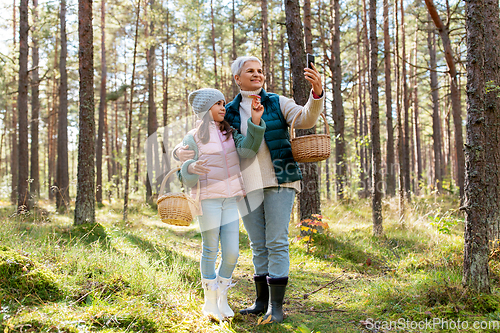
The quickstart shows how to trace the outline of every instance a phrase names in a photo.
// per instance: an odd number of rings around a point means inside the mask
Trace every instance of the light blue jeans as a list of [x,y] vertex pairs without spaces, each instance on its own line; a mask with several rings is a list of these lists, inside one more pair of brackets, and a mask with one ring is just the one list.
[[234,269],[236,265],[239,254],[239,218],[236,200],[236,196],[231,198],[207,199],[201,201],[203,214],[199,218],[199,222],[202,238],[202,253],[200,266],[202,277],[206,279],[216,279],[215,265],[217,257],[220,238],[221,250],[221,261],[218,269],[220,277],[227,278],[231,278]]
[[253,191],[247,194],[247,197],[239,202],[240,212],[251,210],[246,214],[242,214],[243,223],[248,233],[252,250],[255,275],[262,275],[269,274],[271,278],[288,277],[290,263],[289,254],[288,232],[291,214],[295,197],[295,190],[291,188],[275,187],[271,187],[260,190]]

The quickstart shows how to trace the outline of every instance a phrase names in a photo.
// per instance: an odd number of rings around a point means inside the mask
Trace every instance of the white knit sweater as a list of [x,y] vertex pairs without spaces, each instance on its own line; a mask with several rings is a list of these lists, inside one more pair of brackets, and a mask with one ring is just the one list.
[[[278,186],[278,183],[271,158],[270,152],[264,139],[255,158],[247,159],[241,159],[241,169],[246,191],[248,193],[254,190]],[[294,125],[294,128],[301,129],[307,129],[314,126],[323,109],[324,99],[325,94],[319,99],[314,98],[311,90],[309,98],[305,106],[297,105],[293,100],[283,96],[279,96],[279,100],[280,108],[288,125],[291,125],[293,119],[298,112],[302,110]],[[240,91],[242,98],[239,109],[241,120],[241,134],[247,135],[247,121],[251,116],[251,107],[252,99],[249,95],[261,93],[261,89],[254,91]],[[281,184],[280,186],[285,187],[294,188],[297,192],[301,191],[300,180],[294,182]]]

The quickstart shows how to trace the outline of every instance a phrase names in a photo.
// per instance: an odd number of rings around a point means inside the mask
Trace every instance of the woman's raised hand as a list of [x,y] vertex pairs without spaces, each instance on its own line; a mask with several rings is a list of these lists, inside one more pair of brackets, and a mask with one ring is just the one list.
[[195,155],[195,151],[189,149],[189,145],[185,145],[180,147],[175,150],[175,156],[176,154],[178,158],[181,163],[183,163],[188,160],[191,159],[193,159]]
[[321,78],[320,74],[314,65],[313,63],[312,65],[313,69],[307,68],[304,69],[304,73],[305,79],[309,81],[311,83],[313,91],[317,96],[321,96],[323,92],[323,90]]
[[251,115],[252,117],[252,122],[256,125],[260,125],[260,123],[261,117],[264,111],[264,107],[260,102],[260,98],[262,98],[258,95],[251,95],[252,98],[253,96],[252,105]]
[[206,174],[211,170],[203,165],[208,161],[204,160],[199,160],[195,162],[190,164],[188,167],[188,172],[192,174],[202,175]]

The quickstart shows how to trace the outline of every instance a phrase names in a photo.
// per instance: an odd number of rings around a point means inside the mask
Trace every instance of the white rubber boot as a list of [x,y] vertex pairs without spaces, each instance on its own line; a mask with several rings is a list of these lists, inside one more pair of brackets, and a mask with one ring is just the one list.
[[218,321],[222,321],[222,316],[219,310],[217,303],[217,294],[218,286],[217,279],[213,279],[211,280],[202,278],[202,286],[204,290],[204,305],[202,309],[203,314],[212,318]]
[[218,277],[218,285],[217,294],[218,308],[221,314],[224,318],[232,317],[234,316],[234,312],[233,311],[229,306],[227,300],[227,295],[228,289],[234,286],[236,284],[232,284],[232,279],[230,278],[226,279],[219,276]]

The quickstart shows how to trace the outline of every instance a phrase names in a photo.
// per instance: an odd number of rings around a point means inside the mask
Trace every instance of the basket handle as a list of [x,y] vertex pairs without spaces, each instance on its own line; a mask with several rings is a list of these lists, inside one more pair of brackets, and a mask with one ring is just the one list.
[[[159,194],[162,194],[164,190],[166,183],[167,179],[173,174],[181,169],[180,167],[176,167],[172,169],[168,172],[168,173],[164,178],[161,184]],[[197,186],[197,193],[196,202],[199,202],[200,194],[200,183],[198,179]]]
[[[291,139],[294,139],[295,137],[294,126],[296,121],[298,117],[302,112],[302,108],[295,116],[293,119],[290,130],[291,132],[290,137],[291,135]],[[328,124],[326,120],[326,118],[323,112],[319,115],[321,115],[325,124],[327,135],[330,136],[330,132]]]

